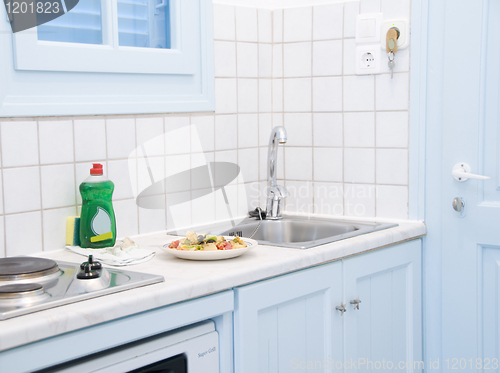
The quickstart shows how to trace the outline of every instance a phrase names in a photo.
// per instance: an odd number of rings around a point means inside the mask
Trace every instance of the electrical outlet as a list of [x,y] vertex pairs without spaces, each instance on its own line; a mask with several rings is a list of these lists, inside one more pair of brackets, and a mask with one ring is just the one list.
[[381,52],[378,45],[364,45],[356,47],[356,74],[360,75],[379,74],[380,72]]

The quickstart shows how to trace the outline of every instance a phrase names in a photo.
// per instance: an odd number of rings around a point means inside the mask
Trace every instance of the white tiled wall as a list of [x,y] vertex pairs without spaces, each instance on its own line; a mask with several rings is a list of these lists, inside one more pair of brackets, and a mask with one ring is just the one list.
[[[408,188],[408,89],[409,53],[401,51],[393,81],[387,74],[362,77],[354,75],[353,64],[355,16],[366,6],[356,1],[310,7],[272,10],[214,4],[214,29],[216,114],[154,115],[13,119],[4,119],[0,124],[1,162],[0,185],[0,257],[26,254],[63,248],[66,216],[78,214],[81,200],[77,186],[87,177],[92,162],[102,162],[107,174],[115,183],[114,206],[117,217],[118,237],[172,228],[169,210],[149,210],[137,206],[129,176],[128,157],[138,145],[167,132],[190,125],[195,125],[207,160],[238,162],[246,183],[226,191],[230,195],[247,194],[249,201],[240,201],[244,209],[264,204],[268,136],[273,126],[284,125],[288,131],[288,143],[279,150],[278,178],[280,184],[285,184],[292,194],[287,201],[287,210],[336,214],[407,218]],[[188,134],[185,142],[156,142],[147,148],[149,160],[160,167],[162,175],[183,166],[198,164],[200,156],[190,144],[194,137]],[[168,207],[190,194],[194,197],[203,191],[182,188],[166,195],[162,190],[145,198],[164,200]],[[409,10],[409,0],[367,0],[398,17]],[[193,202],[183,217],[183,224],[194,224],[217,218],[216,200],[208,215],[200,217]]]
[[[276,124],[283,123],[287,130],[289,139],[284,148],[285,167],[284,172],[285,184],[293,195],[287,201],[287,211],[327,213],[338,215],[397,218],[408,219],[408,171],[409,49],[402,50],[396,54],[396,69],[392,80],[386,64],[382,61],[383,75],[355,76],[355,24],[358,13],[383,13],[383,19],[409,18],[410,0],[362,0],[358,2],[340,3],[274,10],[273,52],[273,118]],[[312,195],[305,198],[305,191],[309,191]]]

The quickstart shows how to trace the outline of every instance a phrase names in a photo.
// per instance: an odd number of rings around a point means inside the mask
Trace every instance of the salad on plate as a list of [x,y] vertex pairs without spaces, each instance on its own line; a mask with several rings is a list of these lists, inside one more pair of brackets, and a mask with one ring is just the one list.
[[185,238],[171,242],[167,248],[185,251],[206,251],[229,250],[245,248],[248,246],[240,237],[236,236],[232,240],[227,240],[222,236],[204,234],[200,234],[190,231],[188,231]]

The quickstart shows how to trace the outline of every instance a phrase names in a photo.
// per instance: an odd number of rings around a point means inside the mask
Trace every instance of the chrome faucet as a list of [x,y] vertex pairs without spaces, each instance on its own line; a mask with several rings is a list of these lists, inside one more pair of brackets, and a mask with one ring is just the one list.
[[269,141],[268,154],[268,185],[266,211],[266,219],[276,220],[282,218],[281,213],[282,207],[282,200],[290,194],[284,186],[278,186],[276,179],[277,165],[278,147],[279,143],[284,144],[287,140],[287,136],[286,129],[282,126],[273,127]]

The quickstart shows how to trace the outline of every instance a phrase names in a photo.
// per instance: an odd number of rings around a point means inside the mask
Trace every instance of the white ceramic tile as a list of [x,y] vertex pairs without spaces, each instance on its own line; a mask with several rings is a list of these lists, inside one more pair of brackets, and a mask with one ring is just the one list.
[[287,133],[287,146],[312,146],[312,113],[284,113],[284,125],[286,129]]
[[342,77],[322,77],[318,78],[313,78],[313,111],[342,111]]
[[272,56],[273,48],[271,44],[259,44],[259,77],[264,78],[272,78],[272,63],[273,61]]
[[272,79],[259,79],[259,112],[263,113],[268,113],[272,112]]
[[259,117],[259,146],[268,146],[270,135],[273,127],[272,120],[272,114],[268,113],[264,114],[260,114]]
[[409,138],[408,137],[408,111],[402,112],[378,112],[376,115],[376,146],[379,147],[404,148],[408,147]]
[[[90,176],[90,170],[92,167],[92,162],[84,163],[75,163],[76,181],[76,192],[77,204],[82,204],[81,196],[79,190],[79,186],[84,180]],[[98,160],[93,163],[99,163],[103,165],[103,172],[107,177],[107,162],[104,160]]]
[[215,196],[211,189],[201,190],[192,191],[192,196],[193,200],[191,201],[192,211],[192,224],[195,226],[207,224],[213,222],[215,219]]
[[255,43],[245,43],[237,42],[237,73],[238,77],[258,78],[258,45]]
[[[144,234],[153,232],[162,231],[166,229],[165,215],[165,209],[148,209],[139,207],[139,211],[138,215],[139,221],[139,234]],[[165,202],[165,195],[161,196],[154,196],[142,197],[144,205],[160,205],[162,198]]]
[[283,9],[278,9],[273,11],[273,42],[275,43],[279,43],[283,41]]
[[252,183],[238,184],[238,200],[240,204],[245,204],[242,206],[238,206],[238,212],[247,215],[248,211],[254,210],[256,207],[260,206],[260,190],[258,182],[250,182]]
[[3,167],[14,167],[19,166],[34,165],[38,164],[38,145],[37,122],[20,122],[14,121],[12,122],[4,122],[0,123],[1,127],[2,145],[2,157]]
[[258,114],[238,114],[238,148],[258,147]]
[[273,79],[272,82],[272,101],[273,111],[275,112],[279,112],[283,111],[283,79]]
[[145,152],[147,156],[159,156],[165,154],[165,149],[164,126],[163,118],[136,118],[137,146],[142,148]]
[[240,166],[242,175],[245,182],[249,182],[258,181],[259,177],[259,157],[258,148],[251,148],[247,149],[238,149],[238,165]]
[[343,215],[343,206],[344,202],[343,195],[343,184],[339,183],[319,182],[314,182],[314,213],[319,214],[340,216]]
[[294,78],[290,79],[284,79],[284,110],[288,112],[310,112],[312,107],[311,92],[311,78]]
[[258,112],[258,79],[238,79],[238,113],[254,113]]
[[[260,147],[259,150],[259,180],[267,180],[268,166],[268,147]],[[277,179],[284,179],[284,147],[280,145],[278,149],[277,164]]]
[[349,183],[375,183],[375,149],[360,149],[344,148],[344,182]]
[[190,117],[165,117],[165,151],[166,155],[181,154],[190,153]]
[[238,152],[235,148],[234,150],[216,151],[214,155],[214,160],[216,163],[215,169],[212,172],[212,178],[215,186],[226,186],[238,177],[238,171],[236,166],[230,166],[223,163],[231,163],[237,166],[238,162]]
[[405,149],[377,149],[376,157],[377,155],[377,184],[385,184],[408,185],[408,151]]
[[360,0],[360,13],[363,14],[376,13],[380,13],[381,9],[381,0]]
[[290,8],[284,10],[284,42],[308,41],[312,40],[312,7],[302,7],[300,8]]
[[[3,214],[4,212],[3,208],[4,209],[3,201],[4,197],[3,194],[2,177],[2,173],[0,169],[0,214]],[[1,249],[0,251],[0,256],[1,254]]]
[[236,37],[238,41],[256,42],[258,41],[257,18],[257,9],[248,7],[235,7],[236,23]]
[[[113,194],[113,200],[122,199],[133,198],[134,196],[132,183],[135,183],[135,178],[131,178],[129,171],[130,162],[134,163],[136,161],[132,159],[130,160],[107,161],[107,171],[108,177],[115,184],[115,188]],[[43,171],[42,174],[43,177]]]
[[260,43],[272,43],[273,39],[272,38],[272,11],[267,9],[258,9],[258,39]]
[[214,153],[210,152],[211,153],[207,153],[191,154],[191,189],[205,189],[212,188],[212,183],[209,176],[208,179],[206,173],[196,172],[198,167],[205,166],[210,162],[215,161]]
[[374,185],[362,184],[344,184],[344,215],[348,216],[365,217],[375,217],[375,205],[376,191]]
[[42,200],[42,208],[49,208],[64,207],[73,205],[76,203],[75,192],[75,170],[73,164],[68,164],[66,165],[61,165],[43,166],[40,168],[41,176]]
[[390,74],[384,74],[376,76],[376,102],[377,110],[407,110],[409,106],[409,73],[399,73],[394,75],[392,80]]
[[377,185],[377,190],[376,203],[377,217],[397,219],[408,219],[408,187],[404,186],[393,186]]
[[201,143],[203,151],[213,151],[215,148],[215,126],[214,122],[215,120],[214,116],[193,116],[191,119],[191,146],[192,152],[197,152],[197,144]]
[[37,210],[41,208],[40,195],[40,184],[39,167],[24,167],[22,168],[3,169],[4,207],[5,213],[12,213],[29,211],[33,210]]
[[215,77],[236,77],[236,43],[232,42],[222,41],[214,41],[214,59]]
[[5,257],[6,257],[5,245],[4,226],[4,216],[0,216],[0,258]]
[[[72,121],[40,121],[39,126],[40,163],[43,164],[74,162],[73,135],[73,125]],[[116,143],[120,142],[121,138],[116,138]]]
[[341,148],[314,148],[314,181],[332,181],[341,182],[343,173],[342,174],[343,162],[343,152]]
[[11,256],[28,255],[42,251],[42,222],[41,211],[10,215],[5,216],[5,229],[6,251],[6,256]]
[[130,237],[138,234],[138,210],[137,205],[135,199],[130,199],[126,200],[116,201],[113,204],[115,214],[116,226],[116,234],[118,238]]
[[312,180],[312,148],[286,147],[285,152],[285,176],[287,180]]
[[214,40],[235,40],[235,13],[234,6],[225,5],[219,4],[213,4],[214,31]]
[[344,39],[343,44],[343,50],[344,48],[343,57],[343,75],[352,75],[356,74],[356,44],[355,39]]
[[65,248],[66,240],[66,218],[70,216],[76,216],[76,206],[46,210],[42,211],[43,225],[43,251],[49,251],[63,249]]
[[308,213],[312,213],[314,211],[313,200],[314,191],[313,190],[313,183],[309,181],[290,181],[286,180],[286,187],[290,194],[285,200],[285,206],[284,210],[288,212]]
[[167,229],[172,230],[181,229],[185,227],[189,227],[192,225],[191,216],[191,192],[189,191],[187,192],[175,193],[167,195]]
[[215,101],[216,99],[215,112],[218,113],[237,113],[237,88],[236,79],[215,78]]
[[280,126],[280,125],[283,126],[284,124],[284,117],[283,119],[284,114],[280,113],[273,113],[272,119],[273,127]]
[[305,42],[303,43],[298,43],[284,44],[284,77],[304,77],[311,76],[311,64],[312,42]]
[[273,67],[273,72],[272,74],[273,78],[278,78],[283,77],[283,44],[276,44],[274,45],[273,46],[273,59],[272,63]]
[[360,6],[358,1],[354,1],[352,2],[346,2],[344,6],[344,38],[352,37],[356,37],[356,18],[359,13],[359,6]]
[[410,1],[392,0],[381,0],[381,12],[383,13],[384,19],[410,19]]
[[371,112],[361,112],[359,113],[344,113],[344,147],[375,147],[375,113]]
[[164,183],[165,175],[165,158],[161,156],[151,157],[146,158],[140,157],[137,158],[137,173],[138,195],[145,196],[157,195],[165,193],[165,187]]
[[107,150],[107,159],[123,159],[135,155],[136,141],[136,136],[135,119],[131,118],[124,118],[120,119],[106,119],[106,126]]
[[[238,185],[234,184],[235,185],[228,185],[224,187],[224,194],[221,188],[215,192],[215,220],[219,222],[226,222],[231,220],[231,217],[235,223],[239,223],[238,219],[234,219],[237,215],[238,211]],[[228,223],[228,229],[231,225],[231,223]],[[248,208],[244,210],[248,212]],[[225,203],[227,198],[227,204]]]
[[340,147],[343,145],[342,128],[342,113],[313,113],[313,130],[314,146],[321,146]]
[[313,7],[313,40],[318,40],[341,39],[343,35],[343,3],[339,4],[334,4],[318,5]]
[[238,144],[237,141],[238,140],[237,133],[238,128],[237,125],[237,115],[221,115],[215,117],[215,150],[236,149]]
[[191,171],[190,173],[191,165],[191,156],[188,154],[181,155],[174,155],[165,157],[165,177],[166,181],[165,186],[167,194],[172,193],[180,192],[189,189],[191,182]]
[[106,159],[106,141],[105,120],[74,120],[74,127],[75,149],[75,159],[77,162],[82,161],[95,161],[101,159]]
[[347,111],[374,111],[374,76],[345,76],[343,82],[343,88],[344,110]]
[[342,40],[334,40],[332,41],[322,41],[313,43],[313,76],[323,76],[342,75]]

